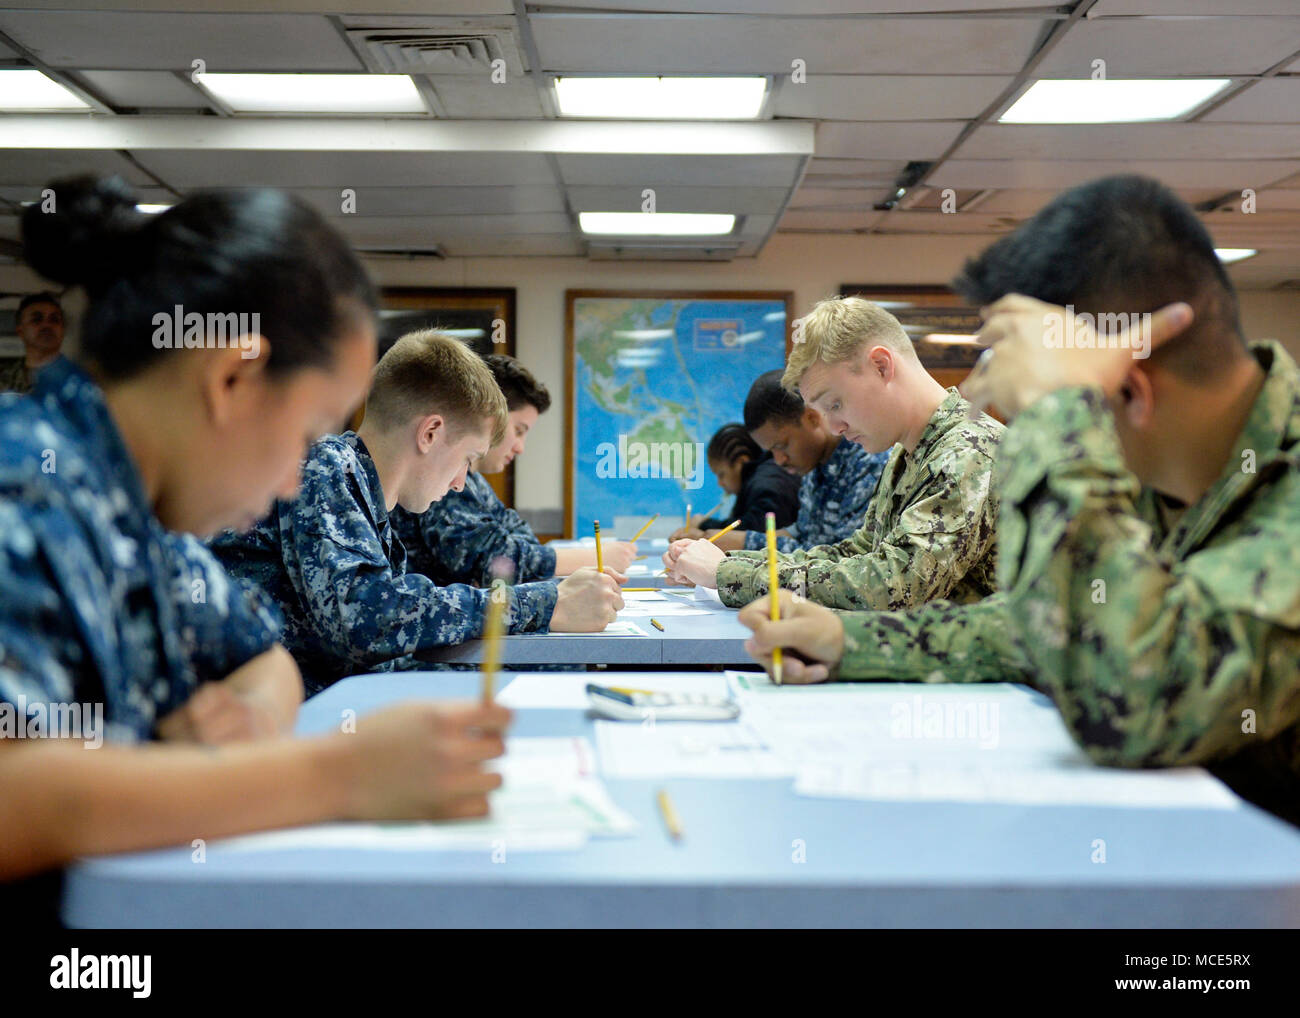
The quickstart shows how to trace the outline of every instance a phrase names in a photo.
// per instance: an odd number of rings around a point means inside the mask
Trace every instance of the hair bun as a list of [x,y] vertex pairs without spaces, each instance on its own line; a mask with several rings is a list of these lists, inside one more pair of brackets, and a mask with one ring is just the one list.
[[132,261],[129,249],[144,217],[136,208],[136,197],[128,184],[120,177],[79,176],[55,181],[48,185],[41,199],[24,209],[22,220],[22,232],[26,258],[31,267],[44,277],[67,284],[80,284],[93,293],[127,272]]

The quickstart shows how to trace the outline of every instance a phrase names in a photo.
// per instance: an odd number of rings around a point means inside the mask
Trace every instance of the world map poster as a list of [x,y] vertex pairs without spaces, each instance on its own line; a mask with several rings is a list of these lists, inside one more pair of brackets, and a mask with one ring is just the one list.
[[590,536],[594,520],[601,521],[603,535],[627,539],[652,515],[661,513],[662,523],[646,536],[660,536],[679,525],[688,503],[698,516],[725,497],[704,457],[708,441],[724,423],[742,420],[743,405],[751,383],[760,373],[785,365],[789,293],[611,294],[589,291],[568,291],[570,373],[567,519],[571,536]]

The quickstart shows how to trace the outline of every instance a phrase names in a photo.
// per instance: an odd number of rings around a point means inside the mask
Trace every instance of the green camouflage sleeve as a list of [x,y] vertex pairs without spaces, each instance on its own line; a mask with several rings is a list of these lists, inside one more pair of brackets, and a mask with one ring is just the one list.
[[[869,512],[866,524],[845,541],[780,555],[778,581],[781,587],[799,592],[818,604],[845,610],[902,610],[948,595],[974,565],[989,553],[995,535],[996,499],[989,497],[993,462],[990,456],[963,455],[956,450],[932,465],[915,491],[908,492],[909,504],[877,541],[872,536],[880,525],[875,511]],[[730,553],[718,567],[716,579],[720,599],[728,606],[741,607],[768,593],[768,572],[764,552]]]
[[[1009,632],[1029,661],[1037,686],[1052,697],[1077,742],[1096,762],[1124,766],[1167,766],[1209,762],[1241,751],[1294,725],[1300,715],[1300,607],[1296,577],[1300,575],[1300,499],[1287,464],[1274,471],[1273,490],[1236,538],[1205,546],[1178,561],[1158,549],[1152,527],[1137,513],[1138,481],[1126,468],[1110,411],[1098,390],[1076,388],[1055,392],[1024,411],[1007,432],[1000,461],[999,588],[1006,593]],[[1242,473],[1205,496],[1230,498],[1263,479]]]
[[1006,597],[1000,592],[971,605],[939,600],[909,611],[856,612],[844,613],[845,652],[833,677],[845,680],[875,679],[945,683],[995,681],[1030,681],[1030,663],[1009,634]]

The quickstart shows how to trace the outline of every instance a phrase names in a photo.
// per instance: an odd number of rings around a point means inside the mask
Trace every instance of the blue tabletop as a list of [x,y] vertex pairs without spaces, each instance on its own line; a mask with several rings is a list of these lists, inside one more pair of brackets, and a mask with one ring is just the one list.
[[[684,598],[691,607],[707,611],[708,615],[666,616],[659,620],[664,627],[663,633],[654,629],[646,617],[630,618],[647,633],[647,637],[627,636],[580,635],[557,633],[512,635],[502,640],[503,664],[511,667],[544,664],[569,665],[665,665],[677,668],[724,666],[729,667],[752,667],[753,662],[743,647],[750,633],[737,619],[737,611],[718,605]],[[484,656],[484,641],[476,638],[457,645],[433,649],[420,654],[421,660],[444,662],[481,663]]]
[[[73,926],[282,927],[858,927],[1006,926],[1239,927],[1300,925],[1300,831],[1254,808],[1204,810],[849,801],[796,797],[789,780],[606,780],[610,795],[642,825],[631,839],[594,840],[578,851],[515,853],[502,865],[483,852],[332,849],[234,852],[213,843],[199,866],[186,848],[95,859],[70,868],[65,894],[64,919]],[[364,713],[411,696],[473,697],[480,686],[476,673],[441,672],[368,676],[345,680],[305,704],[298,727],[305,734],[336,728],[345,708]],[[581,710],[519,710],[512,736],[592,734],[592,721]],[[668,788],[687,834],[679,843],[668,838],[655,806],[654,791]],[[1090,861],[1098,837],[1109,846],[1105,864]]]

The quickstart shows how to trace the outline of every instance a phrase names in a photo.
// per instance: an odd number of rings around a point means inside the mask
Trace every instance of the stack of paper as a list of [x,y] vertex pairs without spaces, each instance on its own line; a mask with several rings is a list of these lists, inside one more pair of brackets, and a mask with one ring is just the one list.
[[730,672],[726,679],[742,707],[742,718],[795,773],[795,792],[807,796],[922,801],[998,802],[1041,805],[1082,803],[1120,807],[1233,808],[1240,802],[1221,783],[1199,768],[1153,771],[1109,769],[1094,765],[1071,739],[1057,710],[1045,699],[1021,687],[1004,684],[943,685],[839,683],[775,687],[765,675]]
[[503,775],[504,785],[489,796],[491,815],[487,818],[461,821],[382,823],[338,823],[291,829],[224,840],[213,846],[214,850],[255,851],[292,850],[305,848],[407,850],[462,850],[491,852],[504,858],[512,851],[576,849],[592,837],[626,836],[635,832],[638,824],[611,800],[602,782],[595,775],[595,754],[586,738],[508,738],[506,756],[493,764]]

